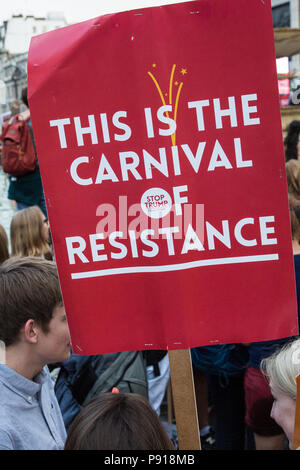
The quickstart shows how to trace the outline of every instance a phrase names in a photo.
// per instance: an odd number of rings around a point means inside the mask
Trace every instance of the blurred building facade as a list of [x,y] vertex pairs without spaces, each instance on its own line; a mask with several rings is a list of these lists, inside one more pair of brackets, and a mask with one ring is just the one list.
[[[271,0],[273,19],[273,24],[275,28],[300,28],[300,0]],[[296,55],[289,58],[289,64],[290,72],[293,72],[300,77],[300,55]],[[300,78],[299,81],[300,84]]]
[[[14,15],[0,26],[0,123],[0,127],[5,117],[10,111],[16,100],[20,98],[22,88],[27,85],[27,59],[30,41],[33,36],[45,33],[68,25],[63,13],[59,12],[49,12],[46,17],[35,17],[32,15],[22,16],[24,15]],[[21,111],[24,109],[21,104]]]
[[21,15],[15,15],[6,22],[6,30],[5,35],[4,48],[12,54],[22,54],[27,52],[29,48],[31,37],[37,35],[41,34],[66,26],[66,21],[63,14],[59,12],[51,12],[45,17],[35,17],[32,15],[25,16]]

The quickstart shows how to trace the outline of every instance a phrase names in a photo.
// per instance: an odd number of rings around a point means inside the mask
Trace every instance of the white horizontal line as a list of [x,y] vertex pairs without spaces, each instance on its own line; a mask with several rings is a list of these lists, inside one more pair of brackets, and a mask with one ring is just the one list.
[[278,254],[267,254],[265,255],[257,255],[251,256],[233,257],[213,259],[208,259],[184,263],[167,265],[157,266],[140,266],[108,269],[75,273],[71,273],[71,279],[78,279],[98,277],[113,275],[134,273],[157,272],[175,271],[189,269],[206,266],[219,265],[232,264],[267,261],[278,260],[279,258]]

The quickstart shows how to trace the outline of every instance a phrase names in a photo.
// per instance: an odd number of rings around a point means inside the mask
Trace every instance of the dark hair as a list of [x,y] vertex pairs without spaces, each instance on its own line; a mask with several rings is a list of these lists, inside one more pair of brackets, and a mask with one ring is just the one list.
[[290,212],[291,230],[292,240],[297,240],[299,243],[300,239],[300,225],[299,220],[293,208],[290,205]]
[[52,317],[55,307],[63,303],[56,266],[54,262],[35,257],[12,257],[0,265],[0,339],[8,346],[18,341],[18,337],[21,329],[29,319],[35,320],[41,327],[46,334]]
[[9,258],[8,239],[6,232],[3,226],[1,224],[0,227],[0,264]]
[[300,121],[296,120],[294,120],[289,124],[288,128],[288,132],[286,138],[284,139],[285,151],[285,155],[286,161],[287,161],[291,159],[297,159],[297,146],[299,137],[300,129]]
[[149,403],[144,397],[136,394],[128,393],[124,394],[104,393],[92,399],[79,413],[74,420],[69,431],[65,446],[65,450],[175,450],[175,449],[162,424],[158,416]]
[[28,107],[29,107],[28,104],[27,88],[28,87],[26,87],[22,89],[21,96],[22,102]]

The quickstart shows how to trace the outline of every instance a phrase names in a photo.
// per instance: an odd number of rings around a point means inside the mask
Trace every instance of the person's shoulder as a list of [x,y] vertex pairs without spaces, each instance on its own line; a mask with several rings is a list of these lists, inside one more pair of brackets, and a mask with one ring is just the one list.
[[2,399],[1,401],[0,412],[0,428],[3,421],[8,421],[13,412],[13,406],[15,398],[15,392],[13,388],[14,387],[11,387],[9,383],[9,379],[4,380],[3,377],[0,377],[0,395]]
[[[13,438],[14,430],[16,426],[16,418],[13,417],[13,410],[9,403],[4,399],[4,403],[3,401],[0,407],[0,450],[7,449],[13,449]],[[0,383],[0,396],[3,397],[2,392],[3,390]]]
[[[7,382],[1,377],[0,378],[0,396],[2,396],[3,398],[3,396],[6,392],[8,388],[7,386]],[[1,410],[5,404],[6,403],[2,403],[4,402],[2,401],[0,409],[0,412],[1,414]]]
[[[9,374],[10,370],[0,363],[0,396],[3,397],[3,396],[9,389],[9,385],[10,379]],[[1,409],[5,403],[2,401],[0,409],[0,413],[1,411]]]
[[1,426],[1,422],[0,424],[0,450],[12,450],[14,449],[13,440],[11,434],[8,429],[3,429]]

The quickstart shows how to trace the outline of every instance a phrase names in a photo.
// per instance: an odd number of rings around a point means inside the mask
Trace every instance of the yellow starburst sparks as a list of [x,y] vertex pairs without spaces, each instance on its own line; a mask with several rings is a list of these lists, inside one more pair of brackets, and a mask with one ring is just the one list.
[[[177,116],[179,100],[183,83],[178,81],[173,82],[174,74],[175,74],[176,64],[173,64],[170,76],[169,89],[169,94],[165,92],[164,94],[163,94],[158,82],[154,75],[148,70],[148,74],[153,81],[156,87],[160,97],[163,105],[166,105],[166,101],[164,97],[169,97],[169,104],[173,106],[172,99],[173,101],[172,90],[173,83],[178,89],[176,93],[174,110],[173,115],[174,121],[177,122]],[[172,145],[175,146],[176,144],[176,131],[171,135]],[[182,68],[180,72],[183,76],[187,74],[187,68]],[[157,64],[153,63],[151,68],[156,68]],[[169,117],[169,112],[166,112],[167,117]]]

